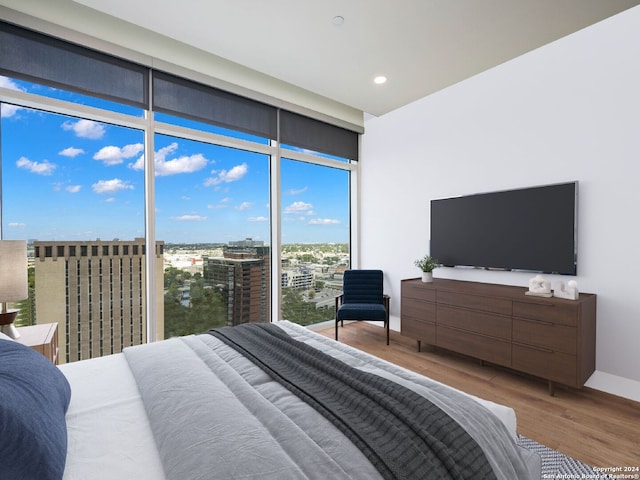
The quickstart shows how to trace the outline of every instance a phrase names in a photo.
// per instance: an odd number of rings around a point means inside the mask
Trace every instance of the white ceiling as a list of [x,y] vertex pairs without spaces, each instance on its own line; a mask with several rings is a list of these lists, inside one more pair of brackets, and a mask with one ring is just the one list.
[[[75,2],[199,48],[239,64],[376,116],[383,114],[638,4],[639,0],[316,0],[75,0]],[[372,79],[378,75],[388,76],[388,83],[376,86]],[[335,16],[343,16],[344,22],[338,26],[333,21]]]

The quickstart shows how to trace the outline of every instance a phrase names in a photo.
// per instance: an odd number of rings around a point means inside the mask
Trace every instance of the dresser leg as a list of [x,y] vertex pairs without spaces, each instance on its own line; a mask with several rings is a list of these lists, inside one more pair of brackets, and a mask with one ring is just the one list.
[[548,384],[549,395],[551,396],[555,396],[555,384],[553,381],[549,381]]
[[421,352],[421,341],[419,340],[417,340],[417,346],[418,352]]

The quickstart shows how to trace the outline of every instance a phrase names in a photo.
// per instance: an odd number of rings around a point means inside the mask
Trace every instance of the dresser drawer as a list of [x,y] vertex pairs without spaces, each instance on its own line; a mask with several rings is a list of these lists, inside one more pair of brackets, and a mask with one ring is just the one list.
[[552,303],[513,301],[513,316],[517,317],[540,320],[555,323],[573,326],[577,326],[578,312],[578,304],[560,301],[557,300]]
[[505,315],[511,315],[512,311],[512,301],[508,299],[461,293],[444,290],[437,290],[437,304],[443,304],[466,308]]
[[435,289],[431,287],[427,284],[417,283],[403,282],[401,286],[401,298],[411,298],[434,302],[436,298],[436,293]]
[[510,366],[511,360],[511,342],[503,340],[467,332],[445,326],[437,325],[436,330],[436,345],[440,347],[484,360],[500,365],[506,366]]
[[402,315],[401,322],[401,334],[420,341],[433,345],[436,343],[436,328],[435,323],[422,320],[418,318]]
[[416,299],[403,297],[401,301],[401,315],[403,316],[407,315],[430,320],[435,322],[436,308],[435,303],[423,301]]
[[495,337],[511,341],[511,318],[484,312],[470,310],[451,307],[444,305],[438,304],[436,308],[437,315],[436,316],[438,325],[443,325],[481,334]]
[[517,343],[541,347],[549,350],[561,352],[576,356],[577,348],[577,331],[576,327],[533,320],[513,319],[513,341]]
[[562,352],[557,352],[514,343],[512,350],[512,368],[521,371],[570,386],[581,387],[577,380],[577,368],[576,357]]

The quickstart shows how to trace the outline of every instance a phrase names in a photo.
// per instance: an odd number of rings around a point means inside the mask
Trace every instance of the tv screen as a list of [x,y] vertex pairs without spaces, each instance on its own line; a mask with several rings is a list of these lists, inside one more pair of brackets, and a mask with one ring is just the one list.
[[571,275],[577,275],[577,204],[578,182],[558,184],[432,200],[431,205],[431,231],[430,254],[445,266],[468,266],[510,270],[520,270]]

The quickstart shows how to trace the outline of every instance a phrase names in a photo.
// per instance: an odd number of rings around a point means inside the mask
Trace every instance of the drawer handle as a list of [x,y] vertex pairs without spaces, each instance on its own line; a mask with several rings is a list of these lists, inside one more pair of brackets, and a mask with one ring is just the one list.
[[540,351],[547,353],[554,353],[554,350],[549,349],[542,347],[517,342],[513,342],[514,345],[518,345],[523,347],[532,349]]
[[531,301],[526,303],[530,304],[528,305],[536,306],[544,308],[553,308],[557,306],[556,304],[552,303],[542,303],[538,301]]
[[536,319],[523,318],[519,317],[515,317],[516,319],[531,323],[541,324],[549,326],[551,326],[555,325],[555,323],[548,321]]

